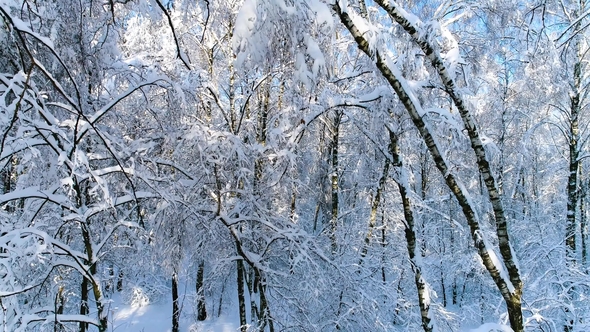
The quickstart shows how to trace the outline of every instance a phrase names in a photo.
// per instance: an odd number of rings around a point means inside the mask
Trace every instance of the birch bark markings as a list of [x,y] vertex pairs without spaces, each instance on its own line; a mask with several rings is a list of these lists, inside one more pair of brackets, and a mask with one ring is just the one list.
[[207,314],[204,293],[204,261],[202,258],[199,262],[198,269],[196,277],[196,293],[198,297],[197,304],[197,321],[203,321],[207,319]]
[[480,174],[484,180],[494,213],[497,229],[500,251],[507,267],[510,279],[515,289],[522,289],[522,283],[519,272],[514,259],[509,236],[504,209],[498,189],[488,161],[485,152],[477,127],[473,118],[447,69],[445,64],[439,53],[428,40],[428,35],[421,35],[414,25],[406,18],[403,11],[394,3],[387,0],[375,0],[389,14],[392,19],[403,27],[404,29],[420,47],[430,61],[432,65],[437,71],[446,91],[453,101],[459,112],[470,139],[471,146],[474,152],[477,162]]
[[449,95],[459,111],[470,138],[471,145],[476,157],[480,174],[483,178],[493,207],[497,227],[496,232],[498,237],[500,250],[504,263],[508,272],[509,280],[503,276],[506,272],[493,251],[487,244],[480,228],[479,221],[465,189],[451,171],[443,157],[429,128],[422,118],[419,111],[421,107],[406,89],[405,79],[394,68],[390,68],[388,64],[376,48],[372,47],[356,26],[347,12],[342,10],[338,3],[333,4],[333,8],[342,23],[350,32],[360,49],[370,57],[395,91],[425,142],[437,167],[443,176],[448,187],[452,191],[460,205],[469,225],[472,238],[485,267],[490,274],[506,303],[511,327],[516,332],[523,331],[522,310],[521,306],[522,284],[509,241],[508,230],[501,200],[480,138],[477,129],[470,113],[457,90],[454,82],[449,75],[442,59],[425,37],[420,35],[418,31],[405,16],[398,6],[388,1],[376,0],[379,5],[387,12],[394,21],[401,25],[420,47],[436,69]]
[[408,252],[411,264],[414,274],[414,279],[418,295],[422,326],[425,332],[431,332],[434,330],[430,315],[430,300],[429,287],[422,275],[421,270],[421,265],[419,261],[420,253],[417,254],[415,225],[413,211],[409,196],[410,191],[402,161],[399,151],[398,136],[392,131],[388,129],[390,139],[389,152],[392,156],[392,163],[395,173],[394,179],[398,187],[402,201],[405,223],[405,233]]
[[580,138],[579,125],[579,115],[581,110],[584,97],[583,92],[582,79],[583,53],[581,47],[580,37],[576,36],[574,45],[575,53],[575,61],[573,71],[573,83],[571,87],[569,119],[567,119],[569,124],[568,133],[569,161],[569,170],[567,186],[566,233],[565,237],[567,258],[567,263],[571,265],[575,264],[577,255],[576,252],[577,211],[578,203],[578,177],[580,169],[580,165],[579,154],[580,150],[579,143]]
[[[566,229],[565,240],[566,248],[566,266],[570,268],[576,268],[578,257],[577,238],[578,224],[579,220],[577,218],[580,195],[579,188],[579,181],[581,162],[579,158],[581,149],[579,121],[585,98],[587,93],[583,83],[584,69],[584,56],[586,52],[582,48],[581,34],[576,33],[573,38],[573,73],[572,82],[570,82],[569,105],[569,112],[564,112],[566,117],[566,122],[569,126],[564,130],[568,143],[569,155],[568,165],[569,170],[567,184]],[[576,324],[575,313],[575,308],[566,305],[564,309],[566,316],[564,327],[565,332],[573,331]],[[568,297],[572,302],[576,301],[575,290],[576,286],[572,285],[568,289],[567,293]],[[574,17],[578,17],[578,13],[585,13],[584,0],[578,3],[579,8],[572,13]],[[575,31],[579,30],[582,23],[580,19],[574,26]]]
[[569,264],[574,264],[576,260],[576,219],[578,196],[579,148],[578,150],[579,132],[578,117],[580,110],[580,70],[581,64],[579,62],[575,64],[574,73],[574,90],[573,94],[570,98],[569,156],[569,170],[567,186],[567,193],[566,236],[565,240],[566,244],[567,258]]
[[332,140],[330,145],[331,167],[332,167],[330,176],[331,186],[331,209],[330,232],[331,245],[332,253],[335,254],[338,248],[337,241],[338,216],[339,208],[339,160],[338,156],[339,140],[339,129],[343,113],[337,110],[332,120],[331,127]]

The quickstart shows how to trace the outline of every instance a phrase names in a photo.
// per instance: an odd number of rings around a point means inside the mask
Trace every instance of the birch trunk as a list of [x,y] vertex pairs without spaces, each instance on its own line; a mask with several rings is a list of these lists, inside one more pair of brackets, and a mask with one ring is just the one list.
[[409,198],[410,189],[406,179],[405,172],[401,158],[399,154],[399,147],[397,135],[389,129],[390,143],[389,152],[392,156],[394,169],[396,173],[394,179],[397,185],[402,201],[405,223],[405,235],[410,262],[414,273],[414,279],[418,295],[422,326],[425,332],[433,332],[433,327],[430,316],[430,300],[429,287],[422,275],[421,270],[421,265],[419,261],[419,254],[417,254],[416,241],[415,222],[412,207]]
[[[456,90],[454,83],[449,77],[444,64],[438,55],[427,41],[422,39],[418,32],[408,20],[400,13],[399,9],[388,1],[376,0],[379,5],[389,13],[391,17],[405,29],[423,49],[425,53],[439,73],[443,82],[460,113],[470,138],[471,144],[476,156],[480,173],[486,185],[495,214],[500,251],[503,259],[503,264],[496,265],[497,260],[493,251],[487,244],[474,208],[471,204],[468,194],[448,166],[436,143],[435,139],[420,114],[421,105],[406,91],[404,78],[398,74],[396,68],[390,68],[377,49],[370,44],[356,26],[347,12],[342,10],[337,2],[332,8],[354,38],[360,49],[375,61],[377,67],[395,91],[425,142],[437,167],[444,178],[447,185],[457,200],[467,220],[473,242],[483,263],[506,302],[511,327],[516,332],[523,332],[522,310],[521,305],[522,285],[519,272],[514,260],[508,236],[508,231],[503,208],[479,135],[469,112]],[[505,264],[510,279],[503,277],[504,268]]]
[[332,137],[331,148],[331,205],[330,235],[332,246],[332,253],[336,253],[337,249],[337,240],[336,236],[338,220],[339,204],[339,177],[338,173],[339,161],[338,151],[339,145],[339,130],[342,113],[338,110],[334,117],[331,130]]
[[[238,303],[239,308],[240,330],[242,332],[247,332],[247,328],[246,305],[245,294],[244,281],[245,271],[244,265],[242,260],[236,260],[237,268],[237,281]],[[240,245],[238,242],[236,245]]]
[[[582,85],[583,73],[583,60],[584,56],[582,48],[582,41],[580,36],[575,36],[573,40],[574,55],[573,78],[570,95],[570,107],[567,120],[569,124],[569,128],[567,128],[567,134],[569,153],[569,171],[567,185],[566,235],[565,233],[566,255],[566,263],[568,267],[575,268],[578,258],[578,254],[576,245],[577,239],[578,222],[577,217],[578,213],[579,191],[579,179],[581,163],[579,159],[580,151],[580,139],[579,118],[582,107],[585,92]],[[566,319],[564,327],[565,332],[573,331],[575,323],[573,316],[575,315],[569,307],[565,306]],[[568,290],[568,296],[573,303],[576,294],[573,284]],[[579,1],[579,12],[584,13],[584,1]],[[575,29],[580,29],[580,21],[575,25]]]
[[[93,261],[94,254],[93,251],[93,245],[88,227],[85,223],[81,223],[82,236],[84,243],[86,255],[86,263],[90,266],[84,277],[85,282],[83,282],[82,290],[86,289],[86,295],[82,297],[86,299],[86,314],[89,314],[88,301],[88,285],[91,287],[94,297],[97,313],[96,312],[99,323],[98,328],[98,332],[103,332],[107,331],[108,325],[108,319],[107,315],[104,311],[103,295],[100,283],[94,278],[97,274],[97,262]],[[88,324],[84,325],[84,330],[88,329]]]
[[[88,297],[88,281],[83,275],[83,279],[81,284],[80,297],[81,304],[80,305],[80,316],[84,316],[88,315],[89,311],[88,302],[89,298]],[[81,321],[79,324],[79,332],[86,332],[88,327],[88,323]]]
[[575,48],[576,52],[576,62],[574,65],[572,92],[570,99],[569,126],[568,141],[569,139],[569,172],[567,186],[567,193],[566,236],[565,238],[568,264],[573,265],[576,261],[576,241],[577,219],[576,221],[578,202],[578,177],[580,165],[579,156],[579,115],[581,110],[582,58],[579,38],[576,38]]

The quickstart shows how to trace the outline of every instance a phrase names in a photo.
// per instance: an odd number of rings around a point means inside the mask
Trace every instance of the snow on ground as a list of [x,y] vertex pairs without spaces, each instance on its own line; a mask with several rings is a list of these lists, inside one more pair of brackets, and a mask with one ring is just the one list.
[[508,326],[500,324],[492,323],[486,323],[475,329],[470,330],[470,332],[513,332],[513,330]]
[[[155,304],[141,303],[126,304],[118,297],[114,297],[110,306],[109,323],[113,332],[170,332],[172,321],[172,302]],[[239,323],[223,315],[214,319],[208,319],[203,322],[197,322],[194,318],[192,305],[184,303],[181,314],[180,329],[181,332],[233,332],[238,331]]]
[[[120,294],[115,294],[110,301],[109,320],[109,331],[118,332],[171,332],[172,316],[172,304],[170,299],[164,300],[157,303],[152,303],[145,297],[140,294],[134,294],[133,298],[129,301],[123,300]],[[235,332],[239,331],[239,321],[237,314],[237,308],[228,308],[229,311],[235,311],[236,315],[222,315],[218,317],[209,318],[203,322],[197,322],[192,303],[188,296],[181,296],[181,300],[180,304],[181,308],[180,332]],[[512,332],[512,329],[506,325],[494,323],[486,323],[479,326],[463,327],[460,331],[467,332]]]

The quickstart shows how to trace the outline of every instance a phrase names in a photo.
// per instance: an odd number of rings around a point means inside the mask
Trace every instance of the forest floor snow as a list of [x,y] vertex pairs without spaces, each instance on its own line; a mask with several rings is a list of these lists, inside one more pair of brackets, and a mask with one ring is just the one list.
[[[109,321],[109,331],[116,332],[171,332],[172,320],[172,305],[171,301],[164,301],[157,303],[141,303],[135,302],[127,304],[120,296],[116,295],[110,300]],[[239,322],[237,318],[221,315],[219,317],[209,318],[202,322],[197,322],[191,301],[187,300],[181,302],[180,332],[235,332],[239,330]],[[494,323],[487,323],[477,327],[472,327],[463,330],[466,332],[487,332],[494,331],[508,332],[512,331],[508,326]]]
[[[127,304],[119,298],[115,297],[111,301],[109,317],[109,331],[118,332],[171,332],[172,320],[172,302],[162,303]],[[193,310],[192,305],[184,303],[181,313],[180,322],[180,332],[233,332],[238,331],[239,323],[223,315],[212,319],[208,319],[202,322],[197,322],[193,314]]]

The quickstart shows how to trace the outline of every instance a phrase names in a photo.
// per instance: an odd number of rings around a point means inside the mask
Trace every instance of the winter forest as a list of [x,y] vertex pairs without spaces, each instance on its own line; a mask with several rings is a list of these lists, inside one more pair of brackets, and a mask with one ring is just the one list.
[[[590,256],[588,232],[590,211],[590,2],[583,0],[79,0],[0,0],[0,331],[276,332],[283,331],[479,331],[590,331]],[[151,319],[147,327],[133,324]]]

